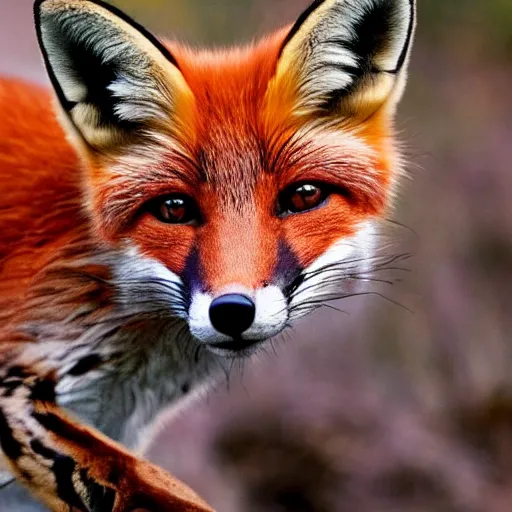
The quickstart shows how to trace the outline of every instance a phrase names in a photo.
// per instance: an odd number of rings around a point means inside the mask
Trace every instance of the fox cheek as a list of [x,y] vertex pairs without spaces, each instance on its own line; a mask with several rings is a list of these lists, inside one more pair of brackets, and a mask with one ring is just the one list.
[[376,227],[372,221],[360,223],[352,236],[343,237],[334,242],[307,267],[303,270],[301,277],[289,298],[289,319],[293,321],[310,313],[324,304],[339,299],[345,298],[360,290],[368,278],[378,259],[375,253]]

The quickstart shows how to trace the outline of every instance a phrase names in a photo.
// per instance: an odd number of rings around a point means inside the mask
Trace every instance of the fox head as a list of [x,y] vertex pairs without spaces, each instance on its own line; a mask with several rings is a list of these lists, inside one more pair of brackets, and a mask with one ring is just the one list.
[[37,0],[35,7],[36,24],[43,57],[60,105],[64,125],[83,162],[83,201],[97,239],[124,256],[116,267],[119,293],[126,301],[144,301],[165,307],[186,321],[195,340],[222,355],[245,354],[327,300],[342,295],[345,283],[366,273],[373,254],[375,227],[390,205],[401,164],[393,131],[394,113],[404,87],[415,22],[415,0],[317,0],[290,26],[250,47],[221,51],[195,51],[174,43],[160,41],[115,8],[97,0]]

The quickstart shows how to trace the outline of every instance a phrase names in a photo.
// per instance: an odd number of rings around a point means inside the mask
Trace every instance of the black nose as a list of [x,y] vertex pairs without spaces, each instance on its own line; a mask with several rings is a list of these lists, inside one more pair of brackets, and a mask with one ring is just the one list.
[[215,329],[219,332],[235,338],[239,336],[251,326],[255,317],[255,304],[249,297],[239,294],[227,294],[214,299],[210,306],[209,313],[211,322]]

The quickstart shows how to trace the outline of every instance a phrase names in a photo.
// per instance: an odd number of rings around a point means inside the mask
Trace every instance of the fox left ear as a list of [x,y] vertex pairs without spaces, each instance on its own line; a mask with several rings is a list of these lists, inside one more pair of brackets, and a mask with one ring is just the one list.
[[77,131],[92,148],[103,151],[109,147],[116,147],[147,131],[148,126],[160,123],[167,128],[172,125],[170,121],[182,95],[190,97],[191,93],[177,63],[166,47],[142,27],[114,7],[99,0],[36,0],[34,7],[35,19],[39,42],[50,78],[63,108]]
[[277,68],[276,81],[287,83],[287,89],[292,91],[295,110],[305,114],[319,112],[329,115],[368,117],[389,99],[389,104],[394,105],[400,98],[405,80],[406,69],[415,27],[415,0],[316,0],[301,16],[288,34],[282,46]]

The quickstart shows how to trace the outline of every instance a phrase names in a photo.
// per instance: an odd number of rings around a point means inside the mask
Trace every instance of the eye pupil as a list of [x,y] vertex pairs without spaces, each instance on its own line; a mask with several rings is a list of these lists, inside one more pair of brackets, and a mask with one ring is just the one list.
[[307,211],[317,207],[326,199],[327,195],[324,189],[319,186],[312,184],[304,184],[291,189],[285,196],[281,209],[284,213],[299,213]]
[[198,212],[194,202],[190,197],[183,196],[168,197],[158,198],[151,202],[149,206],[149,209],[157,219],[164,223],[173,224],[188,224],[197,220],[198,216]]
[[171,199],[166,201],[161,205],[160,210],[161,216],[167,220],[174,220],[179,221],[186,215],[186,210],[185,203],[183,199]]

